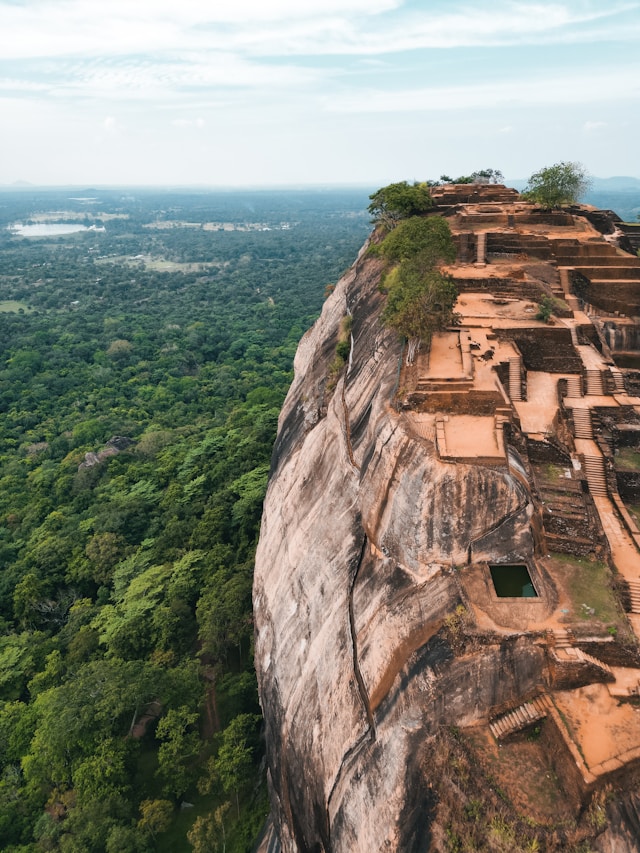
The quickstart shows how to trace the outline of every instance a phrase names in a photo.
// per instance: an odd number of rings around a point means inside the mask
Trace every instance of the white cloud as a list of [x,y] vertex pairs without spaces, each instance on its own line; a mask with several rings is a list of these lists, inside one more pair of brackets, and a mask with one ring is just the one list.
[[[378,112],[382,113],[471,110],[475,108],[506,106],[521,107],[529,105],[574,104],[596,103],[600,101],[631,100],[640,97],[640,65],[613,69],[592,75],[575,73],[571,75],[531,79],[511,79],[493,83],[471,83],[464,85],[433,87],[388,91],[354,92],[325,99],[325,106],[328,111],[354,113]],[[618,84],[621,79],[638,81],[634,86],[622,87]]]
[[[565,131],[579,150],[602,150],[602,119],[621,130],[623,113],[633,129],[622,133],[620,148],[632,163],[640,90],[640,62],[633,53],[640,36],[640,0],[438,0],[180,0],[0,0],[0,91],[4,137],[13,156],[4,160],[26,176],[31,140],[59,139],[59,155],[43,166],[55,174],[78,172],[80,151],[87,151],[86,174],[111,162],[114,176],[136,166],[141,178],[158,170],[159,180],[165,180],[164,162],[179,164],[185,175],[209,168],[212,150],[218,152],[217,162],[234,163],[243,179],[249,163],[269,178],[300,180],[312,161],[316,178],[322,162],[331,176],[331,163],[351,163],[342,176],[376,174],[384,157],[390,180],[398,167],[396,140],[401,132],[407,149],[415,145],[417,161],[441,145],[444,159],[453,157],[452,125],[460,127],[460,157],[466,157],[469,137],[513,155],[513,134],[519,134],[518,151],[557,144],[557,138],[543,132],[554,114],[572,114]],[[390,141],[365,157],[366,140],[386,138]],[[92,154],[97,133],[102,146],[100,164]],[[197,168],[195,154],[206,143],[207,153]],[[531,45],[535,49],[505,50],[500,48]],[[149,156],[151,138],[157,163]]]
[[109,135],[115,135],[119,130],[118,123],[115,117],[111,116],[106,116],[102,123],[103,128]]
[[104,61],[85,61],[79,58],[65,62],[62,68],[54,64],[31,73],[31,79],[0,78],[0,91],[19,93],[41,93],[55,100],[96,99],[121,102],[146,100],[158,104],[167,99],[172,103],[186,96],[189,100],[189,108],[193,108],[191,100],[197,92],[209,91],[253,89],[272,93],[284,90],[293,92],[322,81],[326,75],[316,69],[300,69],[291,64],[273,64],[250,61],[234,54],[221,53],[210,56],[194,53],[186,57],[155,61],[151,59],[116,58]]
[[485,3],[449,2],[441,10],[436,2],[419,11],[412,10],[401,0],[236,0],[232,3],[185,0],[177,4],[171,0],[114,0],[100,5],[84,0],[28,0],[20,5],[0,1],[0,31],[3,35],[2,59],[10,59],[80,55],[109,56],[183,50],[236,51],[267,56],[288,55],[381,55],[403,50],[534,43],[540,40],[588,41],[612,36],[629,40],[639,35],[640,21],[634,29],[627,21],[616,21],[621,13],[640,9],[640,3],[629,0],[611,0],[605,8],[594,0],[549,0],[530,3],[523,0],[496,0],[488,11]]
[[586,121],[583,126],[584,133],[590,134],[595,133],[607,127],[607,123],[602,121]]
[[175,119],[170,123],[174,126],[180,128],[189,128],[194,127],[200,129],[204,127],[206,123],[204,119],[199,117],[195,119],[187,119],[181,118]]
[[295,0],[236,0],[232,3],[217,2],[205,4],[198,0],[183,0],[179,4],[168,0],[114,0],[100,5],[82,0],[31,0],[19,5],[0,1],[0,30],[3,34],[2,59],[93,54],[110,55],[137,54],[149,51],[201,48],[223,48],[233,42],[243,41],[242,32],[247,34],[246,42],[251,43],[262,29],[274,23],[286,30],[289,24],[295,29],[301,21],[316,23],[336,14],[341,18],[365,18],[393,10],[401,4],[401,0],[305,0],[304,4]]

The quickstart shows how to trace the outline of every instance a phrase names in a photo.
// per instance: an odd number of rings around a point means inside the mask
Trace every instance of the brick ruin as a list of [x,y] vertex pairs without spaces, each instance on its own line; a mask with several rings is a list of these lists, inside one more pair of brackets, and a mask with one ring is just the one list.
[[[524,480],[536,503],[537,553],[529,568],[537,598],[497,598],[487,564],[475,563],[473,542],[469,546],[468,566],[459,573],[463,600],[478,625],[490,630],[525,633],[544,649],[548,662],[547,682],[518,706],[493,709],[486,736],[502,746],[545,723],[544,741],[565,791],[578,809],[603,783],[635,782],[640,763],[640,721],[636,708],[640,698],[640,389],[640,263],[626,230],[614,214],[582,205],[551,213],[521,199],[516,191],[499,185],[449,185],[433,189],[434,214],[447,218],[458,250],[457,261],[443,269],[457,282],[459,324],[435,335],[429,348],[401,370],[395,403],[415,435],[432,443],[442,462],[506,466]],[[588,598],[586,576],[594,565],[605,567],[592,582],[601,586],[613,607],[607,612]],[[553,299],[554,313],[547,321],[536,318],[543,298]]]

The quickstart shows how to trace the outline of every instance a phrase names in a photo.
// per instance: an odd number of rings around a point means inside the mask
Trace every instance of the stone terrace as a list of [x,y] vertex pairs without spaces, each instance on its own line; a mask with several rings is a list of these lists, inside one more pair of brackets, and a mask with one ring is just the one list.
[[[617,366],[610,346],[615,340],[640,341],[640,322],[628,317],[640,314],[640,259],[623,251],[591,223],[607,223],[607,216],[590,208],[573,207],[570,212],[546,212],[520,200],[516,192],[500,185],[450,185],[433,189],[437,213],[447,217],[458,249],[457,261],[445,269],[458,283],[460,326],[435,335],[429,351],[420,353],[414,365],[401,370],[399,403],[414,434],[431,443],[443,462],[503,466],[513,471],[513,452],[526,459],[526,477],[538,506],[542,539],[531,573],[540,596],[536,599],[496,599],[485,565],[471,563],[461,575],[462,590],[478,627],[499,632],[527,631],[548,637],[549,679],[540,696],[520,708],[500,709],[490,731],[502,738],[546,717],[554,730],[558,755],[564,751],[565,784],[576,789],[579,800],[603,780],[614,779],[640,763],[640,717],[625,701],[640,694],[640,671],[637,653],[627,653],[595,618],[588,626],[591,638],[575,636],[588,609],[577,616],[568,584],[558,573],[559,562],[548,554],[566,554],[568,559],[609,560],[611,586],[616,585],[628,615],[611,632],[625,632],[634,644],[640,636],[640,529],[626,499],[640,512],[640,472],[620,474],[614,470],[617,446],[622,442],[640,455],[640,398],[628,394],[624,368]],[[536,319],[539,303],[545,295],[561,301],[549,323]],[[617,332],[622,314],[627,315],[623,332]],[[623,498],[617,484],[624,483]]]

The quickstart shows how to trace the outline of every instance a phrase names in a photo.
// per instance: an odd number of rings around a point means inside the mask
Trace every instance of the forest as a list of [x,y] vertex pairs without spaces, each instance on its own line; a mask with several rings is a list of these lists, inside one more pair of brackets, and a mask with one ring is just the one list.
[[[261,741],[261,720],[252,661],[251,585],[254,555],[278,415],[292,376],[292,361],[298,341],[320,311],[325,290],[351,264],[370,229],[366,189],[268,192],[151,191],[129,189],[27,190],[0,192],[0,848],[7,853],[144,853],[148,851],[250,851],[268,810]],[[85,226],[73,234],[46,233],[51,223]],[[24,236],[18,226],[40,225],[39,236]]]

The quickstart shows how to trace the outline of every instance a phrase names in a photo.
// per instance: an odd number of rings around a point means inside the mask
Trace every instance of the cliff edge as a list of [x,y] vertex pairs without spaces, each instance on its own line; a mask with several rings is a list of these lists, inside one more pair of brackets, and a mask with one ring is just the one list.
[[[640,752],[640,728],[633,703],[639,675],[630,591],[640,571],[633,521],[599,444],[599,435],[632,435],[624,426],[640,425],[640,403],[604,341],[605,319],[587,316],[585,298],[598,293],[596,275],[562,272],[563,244],[611,247],[627,270],[622,252],[608,242],[582,209],[561,222],[518,200],[516,191],[486,187],[471,199],[469,187],[443,191],[433,215],[448,217],[459,255],[447,271],[458,281],[460,324],[434,336],[430,349],[408,367],[398,335],[382,326],[381,260],[364,250],[325,303],[321,316],[298,346],[294,380],[281,413],[257,554],[254,586],[255,658],[265,724],[274,839],[271,848],[288,851],[414,851],[468,849],[566,849],[587,839],[620,851],[638,849],[628,825],[635,803],[601,793],[631,786]],[[625,711],[618,721],[626,735],[593,744],[588,733],[598,713],[610,718],[609,702]],[[334,354],[345,328],[350,328],[350,355],[340,371]],[[559,317],[535,318],[543,296],[557,301]],[[498,847],[497,833],[524,845]]]

